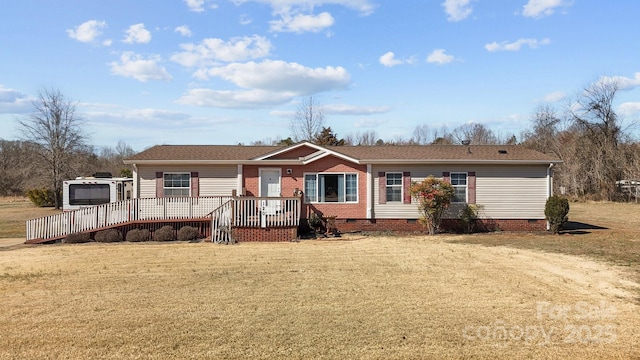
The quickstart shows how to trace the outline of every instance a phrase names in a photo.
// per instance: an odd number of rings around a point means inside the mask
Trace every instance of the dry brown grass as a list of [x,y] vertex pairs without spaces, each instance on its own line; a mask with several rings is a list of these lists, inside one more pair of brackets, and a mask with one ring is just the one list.
[[[640,314],[637,301],[638,285],[629,280],[629,268],[577,257],[512,247],[458,243],[469,238],[490,238],[485,235],[464,236],[347,238],[342,241],[303,241],[299,243],[246,243],[230,246],[201,243],[132,243],[30,246],[0,252],[0,297],[3,307],[0,317],[0,358],[135,358],[156,359],[179,358],[307,358],[311,359],[440,358],[640,358]],[[565,236],[510,235],[514,244],[521,237],[523,243],[546,238],[560,240],[594,236],[595,230],[588,230],[590,234]],[[569,311],[564,316],[557,312],[537,314],[538,307],[547,304]],[[503,327],[508,330],[506,339],[501,337]],[[546,329],[547,342],[539,329]]]
[[0,238],[10,238],[25,237],[26,232],[25,227],[25,220],[59,213],[61,211],[50,208],[39,208],[33,205],[33,203],[26,198],[22,197],[4,197],[0,199]]

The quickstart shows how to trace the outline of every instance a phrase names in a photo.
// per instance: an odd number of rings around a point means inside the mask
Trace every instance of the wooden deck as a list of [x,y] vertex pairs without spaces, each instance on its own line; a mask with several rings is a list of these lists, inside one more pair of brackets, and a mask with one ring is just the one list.
[[215,242],[233,242],[231,229],[238,227],[251,228],[298,227],[300,219],[300,198],[234,197],[178,197],[174,198],[155,198],[133,199],[120,202],[95,206],[26,221],[26,243],[46,243],[63,239],[69,234],[83,232],[94,233],[101,230],[116,228],[124,232],[136,228],[147,228],[153,230],[162,224],[171,225],[175,228],[188,225],[201,229],[201,233]]

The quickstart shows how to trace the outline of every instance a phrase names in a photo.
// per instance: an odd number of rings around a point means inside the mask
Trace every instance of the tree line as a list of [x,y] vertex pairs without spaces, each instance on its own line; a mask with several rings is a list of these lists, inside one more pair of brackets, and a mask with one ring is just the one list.
[[[435,129],[425,124],[417,125],[409,138],[381,139],[374,130],[351,134],[341,138],[326,124],[324,107],[312,96],[301,102],[290,124],[291,137],[284,139],[254,141],[251,145],[290,145],[303,140],[326,146],[362,146],[460,144],[465,140],[475,145],[499,144],[519,145],[553,155],[564,161],[554,168],[554,192],[565,196],[606,200],[628,200],[635,197],[635,183],[640,180],[640,143],[635,136],[635,123],[626,122],[615,110],[616,95],[621,91],[618,81],[602,78],[581,90],[575,98],[560,106],[542,105],[533,112],[529,128],[521,133],[519,141],[515,135],[499,136],[483,124],[468,123],[449,131],[446,127]],[[113,147],[95,147],[89,143],[89,137],[83,130],[83,122],[75,113],[75,105],[57,90],[45,89],[40,91],[33,104],[34,112],[19,121],[20,140],[12,141],[0,139],[0,196],[22,195],[31,189],[48,189],[55,193],[55,207],[61,207],[62,182],[66,179],[107,171],[115,176],[130,175],[132,170],[121,161],[135,153],[129,145],[121,141]]]

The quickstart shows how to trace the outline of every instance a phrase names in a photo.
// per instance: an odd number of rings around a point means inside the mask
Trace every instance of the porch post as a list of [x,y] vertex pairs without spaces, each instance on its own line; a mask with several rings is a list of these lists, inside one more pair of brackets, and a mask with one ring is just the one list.
[[237,167],[237,193],[243,195],[244,195],[243,190],[242,192],[243,186],[243,166],[242,164],[238,164]]

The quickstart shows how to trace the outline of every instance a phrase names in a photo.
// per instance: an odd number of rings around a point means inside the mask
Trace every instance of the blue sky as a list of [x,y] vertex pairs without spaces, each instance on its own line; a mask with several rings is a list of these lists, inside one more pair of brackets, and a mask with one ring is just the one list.
[[567,102],[589,83],[604,77],[616,77],[623,85],[615,107],[629,122],[640,118],[640,21],[640,2],[636,0],[305,0],[63,0],[4,1],[0,19],[0,139],[17,139],[17,120],[30,114],[36,93],[43,88],[58,89],[74,103],[94,146],[114,146],[121,139],[138,151],[156,144],[231,144],[290,137],[290,123],[300,101],[312,95],[325,107],[326,124],[341,136],[375,130],[381,139],[409,138],[417,125],[452,129],[466,123],[482,123],[499,135],[516,134],[529,127],[530,116],[540,104],[560,105]]

